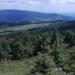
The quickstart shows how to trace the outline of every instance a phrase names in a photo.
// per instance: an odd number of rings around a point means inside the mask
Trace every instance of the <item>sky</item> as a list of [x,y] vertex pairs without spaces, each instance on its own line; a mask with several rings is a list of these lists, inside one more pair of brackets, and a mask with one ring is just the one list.
[[0,0],[0,10],[8,9],[12,9],[23,10],[28,10],[32,11],[45,12],[50,13],[54,12],[61,13],[68,13],[66,12],[71,13],[75,13],[75,0]]

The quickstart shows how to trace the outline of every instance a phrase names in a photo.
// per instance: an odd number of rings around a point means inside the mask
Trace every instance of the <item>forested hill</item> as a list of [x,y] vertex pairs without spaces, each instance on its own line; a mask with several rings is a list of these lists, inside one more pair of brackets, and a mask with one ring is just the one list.
[[[6,75],[7,73],[7,75],[11,73],[12,75],[75,75],[74,73],[75,71],[75,30],[53,30],[47,29],[44,31],[40,31],[39,33],[36,29],[36,33],[35,31],[31,32],[14,32],[10,34],[0,35],[0,74],[2,75]],[[16,74],[15,73],[16,71]]]
[[60,20],[71,20],[75,18],[71,17],[59,14],[55,13],[43,13],[30,11],[16,10],[0,10],[0,25],[6,25],[10,24],[8,25],[22,24],[32,23],[41,22],[46,22]]

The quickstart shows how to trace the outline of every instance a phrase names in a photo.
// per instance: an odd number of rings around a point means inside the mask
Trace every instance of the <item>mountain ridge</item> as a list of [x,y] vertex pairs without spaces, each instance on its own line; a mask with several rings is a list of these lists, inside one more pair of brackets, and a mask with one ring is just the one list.
[[44,22],[54,21],[61,20],[70,20],[75,19],[75,18],[64,15],[59,14],[55,13],[46,13],[38,12],[23,10],[14,10],[10,9],[12,10],[0,10],[0,25],[3,24],[24,24],[31,23]]

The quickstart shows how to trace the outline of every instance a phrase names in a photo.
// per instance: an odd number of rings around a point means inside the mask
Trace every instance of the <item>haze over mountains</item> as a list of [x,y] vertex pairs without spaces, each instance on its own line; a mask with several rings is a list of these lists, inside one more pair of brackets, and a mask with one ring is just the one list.
[[61,20],[72,20],[75,18],[71,17],[68,16],[55,13],[43,13],[31,11],[29,11],[23,10],[25,11],[21,10],[0,10],[0,23],[1,25],[8,24],[22,24],[33,23],[46,22],[54,21]]

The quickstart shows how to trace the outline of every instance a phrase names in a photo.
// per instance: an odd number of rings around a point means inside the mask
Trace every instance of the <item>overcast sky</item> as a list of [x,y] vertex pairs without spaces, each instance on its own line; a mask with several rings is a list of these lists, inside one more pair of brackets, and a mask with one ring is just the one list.
[[0,0],[0,10],[7,9],[12,9],[23,10],[27,10],[36,11],[40,12],[38,11],[43,12],[59,12],[59,13],[63,12],[61,13],[68,12],[74,13],[75,11],[75,0]]

